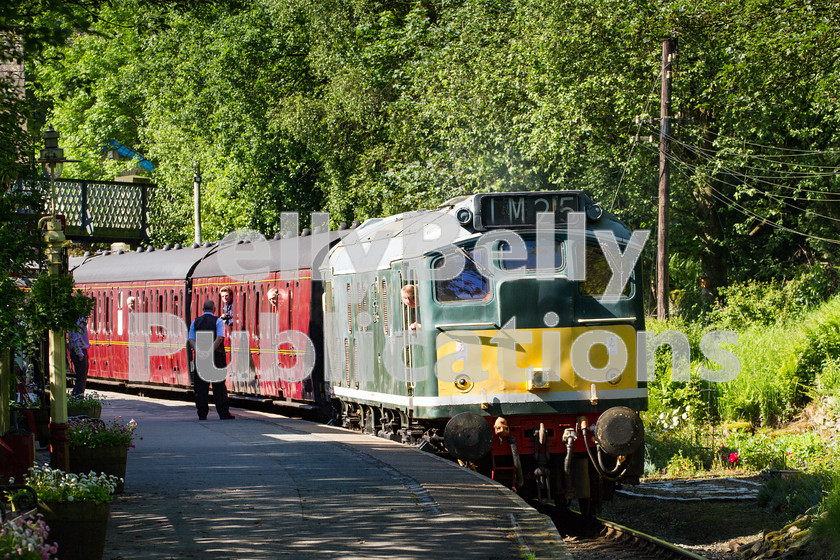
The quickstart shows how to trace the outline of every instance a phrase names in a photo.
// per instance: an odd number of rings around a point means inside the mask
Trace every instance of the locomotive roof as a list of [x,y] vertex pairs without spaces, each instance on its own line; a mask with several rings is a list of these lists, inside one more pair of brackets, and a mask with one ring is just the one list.
[[196,263],[216,249],[215,245],[206,244],[196,247],[148,250],[141,252],[108,252],[77,258],[70,258],[69,267],[77,283],[123,282],[159,280],[185,280]]
[[[393,261],[421,257],[436,247],[435,241],[423,242],[425,232],[435,236],[436,226],[444,226],[444,217],[451,213],[448,209],[432,211],[427,210],[410,212],[384,218],[378,218],[367,220],[342,240],[330,253],[330,265],[334,274],[370,271],[388,268]],[[456,243],[478,235],[458,225],[458,230],[444,233],[445,238],[451,243]],[[447,220],[447,224],[452,224],[452,220]]]
[[248,273],[260,275],[268,271],[289,271],[312,268],[314,263],[325,259],[329,246],[347,234],[351,230],[341,230],[302,236],[291,237],[284,239],[273,239],[262,242],[222,243],[219,249],[200,262],[192,275],[196,277],[244,276],[248,276]]
[[[626,242],[631,236],[630,230],[581,191],[533,191],[516,193],[497,193],[456,197],[444,203],[434,211],[424,210],[404,213],[384,218],[376,218],[367,220],[336,246],[329,255],[332,274],[343,274],[359,272],[367,272],[389,268],[394,261],[419,258],[447,244],[459,244],[470,239],[479,237],[483,232],[475,230],[471,213],[469,220],[461,221],[457,218],[459,212],[466,209],[473,213],[477,210],[477,197],[483,196],[526,195],[571,195],[578,199],[581,211],[588,213],[592,209],[596,209],[597,218],[587,217],[587,230],[611,230],[619,242]],[[455,222],[459,224],[457,232],[453,229],[442,234],[442,243],[435,244],[433,240],[427,241],[423,234],[436,230],[435,225],[442,226],[445,222],[450,229]],[[451,217],[444,221],[444,216]],[[451,216],[457,217],[453,222]]]

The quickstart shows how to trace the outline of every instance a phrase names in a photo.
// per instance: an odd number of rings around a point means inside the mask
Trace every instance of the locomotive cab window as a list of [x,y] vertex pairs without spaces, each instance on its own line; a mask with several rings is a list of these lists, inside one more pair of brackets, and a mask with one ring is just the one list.
[[[586,250],[586,275],[585,280],[578,283],[580,295],[595,297],[602,297],[612,276],[612,271],[606,259],[600,246],[587,245]],[[635,274],[633,272],[622,290],[621,296],[625,298],[631,297],[632,293],[632,288],[635,282]]]
[[[471,250],[464,252],[465,261],[463,270],[456,278],[436,280],[434,284],[435,299],[440,303],[473,301],[487,301],[490,296],[490,286],[488,278],[479,271],[480,266],[476,261],[480,255]],[[444,266],[445,261],[443,257],[439,257],[432,264],[432,269],[439,269]],[[486,257],[479,261],[487,262]],[[486,252],[480,249],[481,253]]]
[[[537,243],[536,239],[523,239],[525,247],[525,258],[521,259],[508,255],[503,255],[500,261],[500,268],[507,270],[512,270],[522,268],[526,270],[536,270],[538,265],[537,260]],[[556,270],[563,268],[564,257],[563,252],[564,243],[560,240],[555,238],[553,244],[552,253],[553,251],[553,268]],[[510,246],[507,242],[503,241],[499,243],[499,251],[510,251]],[[547,245],[551,245],[550,240]]]

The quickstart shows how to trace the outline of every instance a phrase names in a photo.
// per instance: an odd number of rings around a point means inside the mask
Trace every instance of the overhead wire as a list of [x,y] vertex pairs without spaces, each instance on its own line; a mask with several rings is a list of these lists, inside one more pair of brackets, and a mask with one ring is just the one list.
[[[631,147],[620,178],[610,205],[608,210],[612,212],[620,189],[632,158],[636,142],[632,142]],[[662,70],[660,69],[656,77],[654,78],[650,93],[642,113],[646,114],[650,105],[657,83],[661,82]],[[637,137],[644,123],[640,118],[635,136]],[[630,129],[628,127],[628,135]]]
[[668,136],[671,141],[697,156],[710,162],[714,162],[718,171],[740,179],[742,183],[747,184],[751,181],[757,183],[804,193],[826,195],[833,195],[837,197],[816,198],[769,193],[760,189],[751,183],[749,187],[762,193],[776,198],[812,202],[840,202],[840,193],[833,193],[829,191],[810,189],[769,180],[770,179],[796,180],[809,179],[821,177],[840,177],[840,170],[826,173],[795,173],[791,172],[787,175],[759,175],[747,173],[744,169],[765,169],[751,166],[740,166],[736,169],[720,165],[723,161],[719,157],[710,155],[709,151],[687,143],[673,136]]
[[[761,222],[774,228],[807,238],[826,242],[834,244],[840,244],[840,240],[821,237],[797,230],[774,221],[758,214],[750,210],[727,196],[709,182],[703,179],[703,184],[710,189],[713,198],[736,211]],[[670,161],[674,162],[678,171],[688,179],[697,178],[686,172],[685,168],[691,169],[692,165],[685,162],[672,154],[668,156]],[[736,186],[723,180],[722,183],[732,186]]]

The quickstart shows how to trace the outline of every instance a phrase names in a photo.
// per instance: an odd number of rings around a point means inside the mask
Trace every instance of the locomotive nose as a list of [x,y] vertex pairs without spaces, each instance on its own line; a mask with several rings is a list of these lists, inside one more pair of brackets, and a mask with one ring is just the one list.
[[612,456],[629,456],[642,445],[644,438],[644,427],[641,419],[635,411],[627,407],[619,406],[610,408],[601,415],[596,425],[595,436],[598,443],[605,452]]

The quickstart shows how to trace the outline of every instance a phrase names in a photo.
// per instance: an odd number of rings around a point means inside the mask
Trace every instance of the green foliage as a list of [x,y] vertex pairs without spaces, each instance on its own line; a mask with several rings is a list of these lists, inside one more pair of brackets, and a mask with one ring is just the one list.
[[[833,395],[840,383],[838,364],[840,360],[840,298],[835,298],[806,312],[801,308],[786,321],[781,320],[772,324],[757,321],[739,331],[738,346],[733,350],[740,362],[741,369],[737,379],[718,386],[719,410],[722,418],[732,420],[744,419],[757,424],[762,420],[768,424],[790,419],[814,394]],[[777,291],[791,299],[801,292],[802,283],[797,280]],[[746,302],[742,308],[759,308],[753,303]]]
[[836,268],[832,266],[815,265],[804,269],[789,281],[757,282],[748,282],[736,283],[720,290],[725,305],[714,308],[710,320],[721,328],[739,330],[754,326],[763,326],[786,321],[796,317],[804,311],[825,301],[838,292],[838,273]]
[[825,373],[826,384],[830,386],[830,380],[835,374],[837,360],[840,360],[840,298],[835,298],[814,311],[803,325],[803,334],[796,348],[797,366],[795,371],[797,379],[809,386],[814,385],[818,379],[822,379]]
[[25,317],[29,330],[37,335],[49,330],[66,332],[77,329],[79,318],[88,318],[93,308],[94,302],[93,298],[84,295],[82,291],[75,289],[75,282],[71,276],[42,274],[32,283],[26,307]]
[[[117,171],[100,165],[100,147],[114,138],[140,151],[155,162],[154,235],[160,242],[183,242],[191,237],[191,185],[195,162],[201,162],[206,236],[218,237],[235,228],[249,227],[270,235],[278,230],[280,211],[330,210],[334,222],[432,206],[449,197],[479,190],[584,188],[636,228],[655,223],[654,197],[658,153],[629,142],[634,133],[657,133],[631,123],[635,115],[654,112],[661,37],[676,32],[681,45],[673,109],[693,118],[694,125],[681,124],[674,147],[672,248],[686,260],[685,274],[674,276],[686,310],[697,308],[697,266],[723,284],[731,265],[734,278],[773,277],[786,264],[836,255],[832,239],[833,221],[809,217],[836,213],[823,194],[837,187],[831,175],[807,171],[833,167],[838,103],[834,73],[801,73],[802,67],[832,69],[832,48],[838,41],[822,10],[764,2],[721,4],[717,2],[602,2],[595,8],[583,0],[517,1],[505,4],[484,1],[258,0],[171,10],[165,2],[94,3],[92,30],[37,59],[35,93],[50,109],[50,119],[65,136],[71,156],[84,160],[73,172],[89,176]],[[792,188],[800,197],[786,205]],[[798,239],[790,228],[813,236]]]
[[30,273],[28,266],[37,261],[40,244],[37,228],[37,220],[31,212],[41,204],[40,192],[34,191],[28,192],[17,189],[2,187],[4,178],[0,176],[0,347],[20,347],[25,338],[25,330],[21,318],[21,310],[24,305],[23,279]]
[[785,323],[763,327],[754,327],[738,333],[738,344],[734,352],[740,363],[740,371],[736,379],[716,385],[719,415],[723,420],[745,420],[757,425],[763,423],[770,425],[792,418],[802,401],[804,388],[796,377],[796,361],[795,342],[799,336],[797,323]]
[[831,482],[825,475],[815,474],[801,474],[796,476],[790,476],[770,475],[759,491],[758,502],[761,506],[774,511],[784,512],[791,517],[801,515],[816,508],[822,501],[825,495],[826,484]]
[[727,447],[737,450],[742,465],[752,470],[779,469],[807,469],[812,472],[832,469],[837,459],[831,447],[814,432],[808,432],[800,434],[787,434],[777,435],[760,431],[754,434],[750,433],[738,432],[729,437],[726,443]]
[[672,456],[669,460],[665,468],[665,474],[670,477],[679,478],[688,478],[696,475],[702,469],[702,465],[691,458],[683,456],[683,452],[681,449],[677,454]]
[[812,537],[819,545],[823,558],[834,559],[840,557],[840,536],[837,531],[837,527],[840,527],[840,477],[835,476],[829,488],[829,492],[822,504],[823,515],[818,518],[812,526]]

